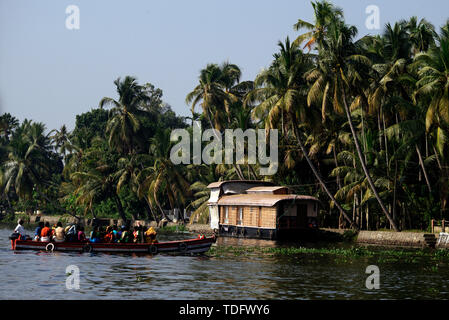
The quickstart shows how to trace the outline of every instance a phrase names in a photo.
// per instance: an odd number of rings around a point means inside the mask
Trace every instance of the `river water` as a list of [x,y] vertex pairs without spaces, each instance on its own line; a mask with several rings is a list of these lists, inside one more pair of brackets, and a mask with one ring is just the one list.
[[[130,255],[95,253],[75,253],[23,251],[12,251],[8,240],[11,230],[0,228],[0,299],[133,299],[220,299],[397,299],[449,299],[449,267],[447,263],[428,261],[424,258],[414,263],[362,257],[340,259],[328,254],[260,255],[234,254],[222,256],[216,256]],[[231,246],[235,247],[274,246],[279,244],[268,241],[220,238],[214,246],[221,247]],[[367,289],[365,283],[368,276],[365,269],[371,264],[379,267],[380,275],[380,289]],[[75,265],[80,269],[79,289],[67,289],[66,284],[67,277],[66,268],[70,265]],[[197,235],[176,235],[177,238],[193,237]],[[159,240],[165,240],[162,235]]]

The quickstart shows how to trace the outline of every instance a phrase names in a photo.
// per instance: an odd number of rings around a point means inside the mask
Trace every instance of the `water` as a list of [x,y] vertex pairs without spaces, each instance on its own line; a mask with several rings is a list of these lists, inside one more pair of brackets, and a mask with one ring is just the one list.
[[[360,257],[352,258],[344,258],[323,254],[301,254],[292,256],[270,255],[231,255],[212,257],[205,256],[133,255],[107,254],[98,253],[87,254],[55,252],[17,251],[10,250],[9,229],[0,229],[0,299],[186,299],[190,300],[205,299],[445,299],[449,298],[449,266],[445,263],[428,261],[424,258],[417,262],[409,263]],[[213,246],[276,246],[275,242],[222,238]],[[365,273],[367,265],[377,265],[380,270],[380,289],[367,289],[365,285],[366,278],[370,275]],[[70,265],[77,265],[80,270],[80,290],[66,288],[66,268]],[[187,234],[176,237],[188,237]]]

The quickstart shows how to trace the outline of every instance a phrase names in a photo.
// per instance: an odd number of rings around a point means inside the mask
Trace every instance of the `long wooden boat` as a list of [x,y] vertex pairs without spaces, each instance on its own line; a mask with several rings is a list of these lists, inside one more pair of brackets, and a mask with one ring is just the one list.
[[29,240],[25,240],[11,239],[11,250],[29,250],[52,251],[64,251],[87,252],[130,253],[148,253],[154,255],[158,253],[180,253],[184,254],[191,253],[200,253],[207,252],[216,240],[215,235],[208,237],[199,234],[198,238],[174,241],[162,242],[152,244],[146,243],[92,243],[87,241],[85,242],[44,242]]

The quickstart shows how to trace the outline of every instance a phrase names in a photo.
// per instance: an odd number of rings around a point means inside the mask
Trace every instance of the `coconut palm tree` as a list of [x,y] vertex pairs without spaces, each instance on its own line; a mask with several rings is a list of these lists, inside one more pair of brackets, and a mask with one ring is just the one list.
[[139,139],[138,132],[140,128],[140,122],[136,114],[144,108],[144,104],[152,99],[147,94],[147,88],[138,84],[136,78],[127,76],[122,81],[120,77],[114,81],[119,97],[118,101],[112,98],[105,97],[99,102],[99,107],[112,106],[109,112],[109,118],[106,130],[110,146],[116,148],[120,153],[125,154],[134,153],[138,150]]
[[427,51],[431,45],[435,43],[436,32],[434,26],[424,18],[418,22],[417,16],[412,16],[406,23],[406,28],[409,33],[410,40],[413,45],[413,50],[414,54]]
[[323,117],[326,113],[327,98],[330,98],[333,105],[334,112],[340,113],[344,112],[347,118],[354,142],[355,147],[362,167],[371,189],[377,200],[381,209],[390,222],[395,231],[399,231],[396,225],[377,191],[374,183],[370,176],[352,119],[350,110],[347,101],[354,89],[352,82],[354,78],[362,79],[363,75],[358,72],[364,69],[371,64],[370,60],[362,54],[353,40],[357,33],[356,27],[346,25],[343,21],[337,20],[331,22],[328,27],[326,35],[324,39],[326,49],[322,49],[319,54],[317,67],[312,70],[308,75],[308,79],[313,81],[308,96],[308,104],[317,103],[321,97],[322,103]]
[[55,147],[62,156],[63,156],[64,160],[67,160],[67,155],[73,152],[74,148],[74,147],[70,140],[70,132],[68,132],[66,125],[62,125],[59,131],[55,129],[53,130],[48,134],[50,134],[54,132],[54,134],[50,136],[50,138]]
[[118,177],[115,157],[101,148],[97,146],[97,148],[92,148],[84,153],[84,158],[85,164],[82,170],[74,172],[70,175],[71,182],[75,188],[74,193],[77,197],[76,202],[84,207],[86,211],[91,209],[94,203],[111,198],[114,200],[118,212],[122,220],[127,223],[128,219],[125,213],[122,202],[117,192]]
[[358,228],[338,203],[330,191],[309,157],[302,140],[302,135],[299,131],[298,127],[301,122],[305,122],[307,109],[303,108],[306,106],[307,84],[302,76],[312,67],[312,61],[309,55],[304,54],[295,46],[291,45],[287,37],[285,44],[279,41],[280,52],[275,55],[275,60],[269,68],[258,75],[255,80],[256,89],[255,89],[247,95],[246,101],[258,101],[261,103],[253,109],[254,118],[265,119],[265,129],[275,128],[279,121],[283,132],[285,127],[290,126],[293,131],[303,155],[320,184],[345,218],[354,228]]
[[160,129],[150,141],[150,154],[153,159],[153,165],[146,167],[139,173],[138,180],[140,184],[139,194],[146,196],[152,207],[159,209],[162,216],[167,219],[163,209],[164,203],[169,205],[173,209],[177,208],[184,209],[187,198],[191,196],[191,192],[189,184],[184,177],[185,174],[183,166],[173,164],[170,158],[170,152],[173,144],[170,140],[170,129]]
[[43,185],[44,181],[48,179],[52,163],[49,156],[50,148],[49,138],[44,134],[45,128],[44,124],[40,123],[36,123],[26,120],[17,129],[13,134],[10,143],[10,150],[7,161],[3,163],[4,173],[4,192],[7,193],[13,188],[20,199],[30,199],[34,190],[39,191]]
[[310,23],[300,19],[298,21],[294,26],[294,30],[307,29],[309,31],[297,37],[297,39],[292,43],[299,46],[303,42],[307,40],[307,42],[304,47],[304,48],[308,47],[309,52],[316,43],[320,49],[323,45],[323,40],[327,32],[327,28],[331,22],[343,18],[343,12],[341,8],[336,7],[329,2],[324,0],[324,1],[311,2],[314,12],[315,21],[312,23]]
[[[200,70],[199,83],[186,97],[186,103],[191,105],[191,112],[194,113],[196,105],[200,103],[204,114],[208,120],[211,127],[219,130],[220,131],[225,120],[225,115],[224,111],[225,105],[225,101],[229,101],[229,97],[225,90],[225,84],[233,78],[239,77],[239,72],[236,67],[226,66],[226,70],[215,64],[208,64],[205,69]],[[226,80],[224,84],[223,80]]]

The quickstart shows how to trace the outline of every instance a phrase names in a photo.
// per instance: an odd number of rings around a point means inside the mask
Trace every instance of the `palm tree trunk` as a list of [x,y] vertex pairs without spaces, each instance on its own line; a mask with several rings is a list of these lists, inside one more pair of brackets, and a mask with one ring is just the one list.
[[159,220],[151,208],[148,202],[145,200],[144,206],[146,211],[147,211],[147,214],[149,219],[153,218],[154,221],[156,221],[156,223],[159,223]]
[[312,171],[322,187],[338,209],[339,211],[350,224],[352,228],[358,231],[360,227],[351,219],[340,205],[332,194],[329,190],[312,162],[309,157],[304,145],[303,145],[299,131],[296,125],[297,121],[296,120],[296,115],[292,113],[292,126],[299,146],[304,156]]
[[429,180],[426,169],[425,168],[422,157],[421,153],[417,145],[415,144],[416,151],[418,155],[419,163],[423,171],[424,176],[426,181],[427,187],[428,185],[429,192],[432,192]]
[[392,212],[393,216],[393,220],[396,222],[397,221],[396,212],[396,203],[397,185],[397,173],[398,167],[397,160],[395,160],[395,169],[394,178],[393,195]]
[[370,176],[364,160],[364,157],[361,150],[357,137],[349,110],[346,100],[344,87],[342,87],[342,96],[345,110],[346,114],[353,138],[358,156],[362,166],[362,168],[370,186],[383,212],[393,227],[395,231],[400,232],[382,201]]
[[[333,151],[333,155],[335,164],[335,168],[339,167],[338,166],[338,162],[336,152],[336,147],[334,144]],[[340,190],[342,187],[340,177],[338,173],[336,179],[338,187]]]
[[125,214],[122,204],[120,199],[116,193],[113,194],[117,209],[121,218],[122,218],[124,224],[127,224],[128,221]]

